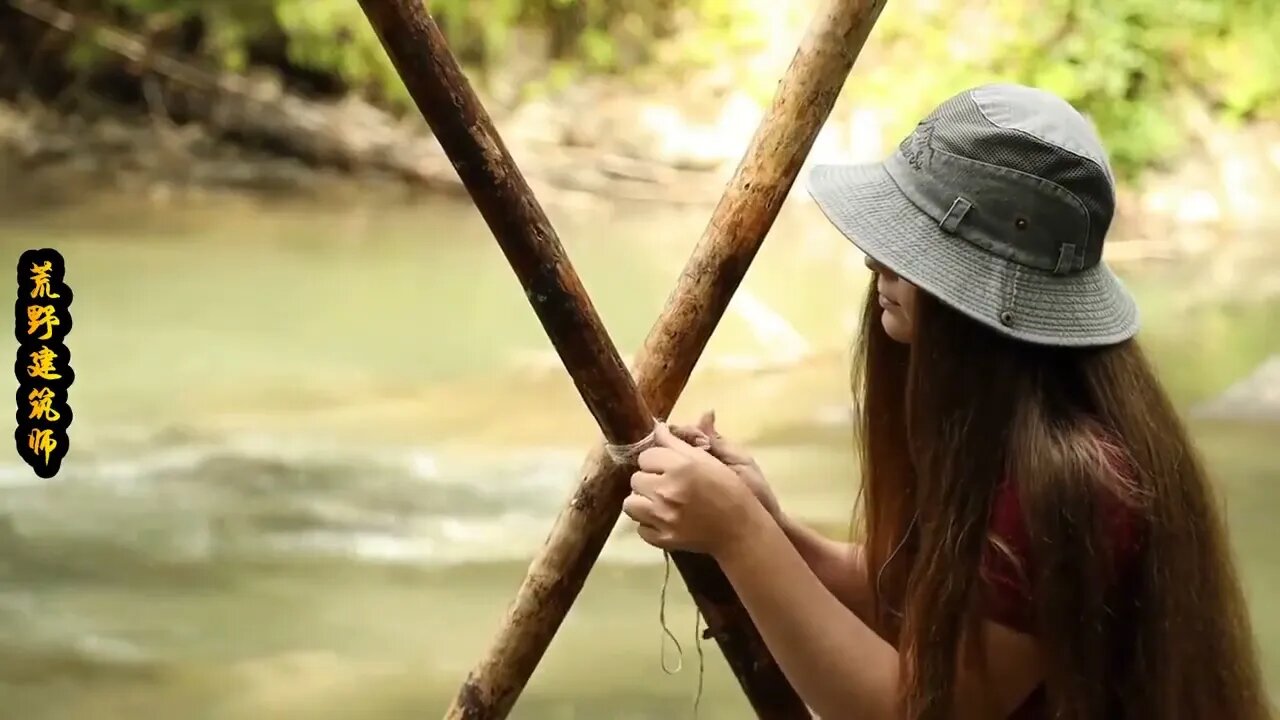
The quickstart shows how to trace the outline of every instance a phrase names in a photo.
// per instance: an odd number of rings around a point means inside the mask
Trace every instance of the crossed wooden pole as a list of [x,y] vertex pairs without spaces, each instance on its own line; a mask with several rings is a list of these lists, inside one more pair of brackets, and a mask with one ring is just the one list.
[[[744,158],[731,179],[663,311],[636,358],[634,379],[619,355],[546,216],[457,63],[422,0],[358,0],[417,107],[430,126],[522,284],[530,304],[608,443],[629,444],[642,440],[671,409],[775,219],[886,0],[826,0],[809,27]],[[445,715],[447,720],[495,720],[507,716],[577,596],[619,516],[633,468],[612,462],[599,444],[586,457],[579,485],[533,562],[488,651],[469,674]],[[807,710],[768,651],[730,584],[711,557],[673,552],[673,559],[709,629],[758,717],[771,719],[811,718]]]

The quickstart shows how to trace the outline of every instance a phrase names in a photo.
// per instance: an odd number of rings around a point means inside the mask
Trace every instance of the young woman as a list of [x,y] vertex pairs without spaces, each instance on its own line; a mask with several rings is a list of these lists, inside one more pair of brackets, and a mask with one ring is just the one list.
[[836,543],[798,525],[783,514],[753,460],[717,434],[710,415],[694,427],[656,428],[656,446],[641,453],[624,509],[646,541],[658,547],[709,553],[719,562],[782,669],[809,707],[824,720],[899,718],[1033,718],[1179,720],[1262,720],[1269,717],[1245,605],[1220,513],[1201,461],[1136,340],[1137,314],[1131,297],[1100,259],[1114,206],[1113,180],[1103,148],[1088,122],[1062,99],[1022,86],[994,85],[970,89],[942,103],[882,164],[815,168],[809,189],[828,219],[867,255],[874,277],[866,302],[854,380],[861,449],[861,543]]

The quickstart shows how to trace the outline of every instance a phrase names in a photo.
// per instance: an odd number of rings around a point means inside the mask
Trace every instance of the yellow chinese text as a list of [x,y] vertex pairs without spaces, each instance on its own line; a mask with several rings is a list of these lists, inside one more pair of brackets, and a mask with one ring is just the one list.
[[59,294],[53,292],[51,287],[49,274],[52,270],[52,261],[45,261],[43,264],[37,264],[33,263],[31,269],[32,274],[31,279],[34,284],[34,286],[30,293],[31,298],[43,297],[54,298],[60,298]]
[[57,441],[52,436],[53,431],[49,429],[32,429],[28,438],[28,448],[35,453],[43,453],[46,466],[48,463],[51,452],[57,447]]
[[53,408],[52,404],[55,398],[55,393],[46,387],[31,390],[28,396],[28,401],[31,407],[30,419],[44,419],[50,422],[55,422],[60,419],[60,413]]
[[56,314],[56,308],[51,305],[28,305],[27,310],[29,325],[27,334],[32,336],[42,325],[46,328],[44,333],[38,339],[46,340],[52,337],[53,326],[60,325],[60,321]]

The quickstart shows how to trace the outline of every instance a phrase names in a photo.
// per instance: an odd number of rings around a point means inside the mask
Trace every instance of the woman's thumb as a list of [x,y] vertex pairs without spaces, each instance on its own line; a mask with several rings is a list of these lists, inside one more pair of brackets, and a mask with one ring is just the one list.
[[695,449],[691,445],[679,437],[671,431],[667,423],[661,422],[655,426],[654,437],[656,442],[659,446],[686,452]]
[[718,434],[715,429],[715,410],[711,409],[703,413],[697,424],[698,428],[709,436],[714,437]]

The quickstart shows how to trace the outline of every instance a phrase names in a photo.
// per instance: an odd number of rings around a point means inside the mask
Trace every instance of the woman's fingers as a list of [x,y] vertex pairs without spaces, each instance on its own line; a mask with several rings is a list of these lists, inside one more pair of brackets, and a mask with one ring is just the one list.
[[668,427],[675,436],[696,447],[707,449],[710,445],[710,439],[707,434],[697,427],[684,425],[672,425]]
[[637,470],[632,474],[630,486],[633,493],[644,496],[652,500],[655,499],[656,488],[661,481],[661,477],[659,474],[647,472],[642,470]]
[[674,543],[668,530],[660,529],[666,527],[657,516],[655,504],[651,499],[640,494],[633,493],[626,498],[623,503],[623,512],[634,521],[638,523],[637,534],[648,544],[664,549],[674,549]]
[[714,436],[710,442],[709,452],[723,463],[730,465],[749,465],[754,462],[753,458],[745,451],[733,443],[719,436]]
[[[669,426],[672,435],[689,445],[707,452],[720,461],[728,465],[750,465],[754,463],[752,456],[737,445],[721,436],[714,428],[714,411],[707,411],[700,420],[698,426],[676,425]],[[670,468],[658,468],[655,465],[654,470],[664,470]]]
[[637,529],[637,533],[642,540],[651,545],[663,549],[675,549],[674,544],[666,533],[662,532],[651,526],[641,524]]
[[666,424],[660,423],[655,428],[655,441],[659,447],[668,449],[676,453],[680,456],[686,457],[695,456],[699,450],[689,443],[675,436]]
[[712,410],[705,411],[697,423],[697,428],[709,437],[715,438],[718,434],[715,428],[715,412],[713,408]]
[[654,446],[643,451],[637,458],[637,467],[646,472],[659,474],[672,469],[678,465],[682,459],[679,453],[669,448],[660,446]]
[[639,494],[634,493],[625,498],[623,504],[623,512],[630,518],[644,527],[653,527],[657,522],[653,501],[649,498]]
[[715,410],[711,409],[703,413],[698,422],[696,428],[709,442],[705,445],[698,445],[726,464],[753,464],[753,459],[749,454],[733,443],[725,439],[718,431],[715,426],[716,417]]

